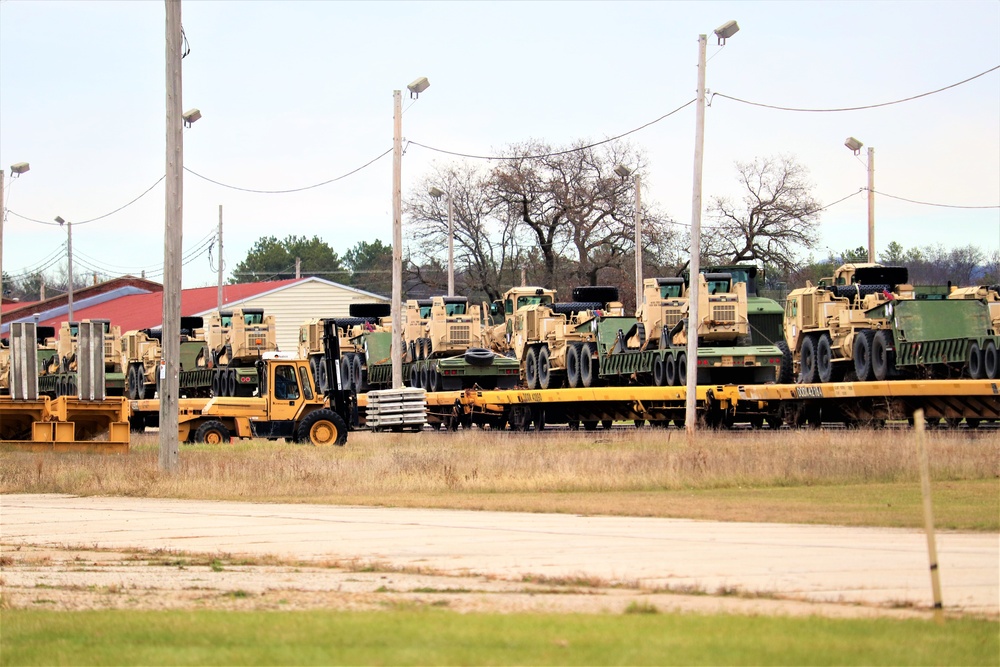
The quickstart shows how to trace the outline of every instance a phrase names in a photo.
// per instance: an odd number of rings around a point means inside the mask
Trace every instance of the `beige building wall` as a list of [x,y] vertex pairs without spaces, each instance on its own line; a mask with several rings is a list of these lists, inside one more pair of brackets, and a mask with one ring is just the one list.
[[224,308],[246,307],[263,308],[265,313],[275,315],[276,327],[276,337],[279,351],[297,353],[299,328],[305,320],[324,317],[348,317],[350,303],[389,303],[389,299],[364,292],[339,284],[317,278],[307,278],[299,282],[272,292],[249,298],[239,304],[226,304]]

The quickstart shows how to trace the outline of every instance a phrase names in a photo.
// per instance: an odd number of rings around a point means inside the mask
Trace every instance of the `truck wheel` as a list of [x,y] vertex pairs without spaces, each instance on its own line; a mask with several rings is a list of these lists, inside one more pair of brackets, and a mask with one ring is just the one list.
[[664,386],[668,384],[664,364],[663,356],[658,356],[654,359],[653,366],[653,381],[655,386]]
[[987,341],[983,349],[983,363],[985,376],[990,379],[997,379],[1000,362],[1000,357],[998,357],[998,350],[993,340]]
[[526,350],[524,362],[526,384],[528,390],[533,390],[538,388],[538,362],[537,351],[534,347],[530,347]]
[[488,366],[492,364],[495,355],[492,350],[484,348],[472,347],[474,348],[468,348],[464,354],[465,361],[471,365],[476,366]]
[[318,393],[325,394],[328,388],[328,379],[325,358],[321,357],[316,365],[315,379]]
[[875,332],[871,330],[863,330],[856,334],[854,345],[854,358],[855,372],[859,381],[868,381],[873,379],[872,366],[872,349]]
[[538,382],[541,389],[553,388],[550,358],[550,352],[547,345],[543,345],[539,350],[538,355]]
[[891,331],[887,330],[879,330],[874,337],[872,345],[872,369],[875,380],[886,380],[892,375],[895,369],[895,356],[893,350],[893,340]]
[[678,386],[677,363],[677,359],[671,352],[665,359],[663,364],[664,370],[664,379],[666,386]]
[[775,343],[782,355],[777,377],[778,384],[790,384],[794,382],[793,367],[793,357],[790,349],[786,341],[782,339]]
[[817,375],[819,382],[826,383],[830,382],[833,378],[834,371],[832,345],[830,337],[828,333],[824,333],[820,335],[816,348],[816,365]]
[[597,385],[597,378],[599,371],[597,360],[594,359],[595,349],[593,343],[584,343],[581,347],[579,356],[580,368],[580,378],[582,387],[589,388]]
[[973,379],[981,379],[984,377],[983,358],[982,350],[977,342],[973,341],[969,346],[968,359],[968,365],[967,363],[969,377]]
[[354,390],[358,393],[365,393],[369,390],[367,384],[364,380],[364,372],[363,368],[362,355],[358,354],[355,354],[353,359],[352,368],[352,375],[354,383]]
[[237,396],[237,374],[235,369],[230,369],[227,374],[228,396],[233,397]]
[[342,417],[332,410],[324,408],[309,413],[298,426],[296,433],[296,441],[303,443],[308,443],[318,447],[322,447],[334,445],[343,446],[347,440],[347,426]]
[[802,342],[800,352],[800,365],[801,369],[799,382],[805,384],[816,383],[818,376],[816,364],[817,360],[816,355],[816,346],[815,339],[811,336],[805,336]]
[[230,434],[228,430],[222,422],[213,420],[204,423],[199,426],[195,432],[194,437],[194,442],[209,444],[213,445],[222,444],[226,444],[230,442]]
[[681,386],[685,386],[687,382],[687,364],[686,353],[681,352],[677,356],[676,361],[677,383]]
[[566,365],[567,383],[570,388],[578,388],[580,380],[580,352],[579,345],[571,344],[567,347],[566,358]]
[[420,374],[416,363],[413,364],[411,364],[409,376],[409,386],[413,388],[420,388]]

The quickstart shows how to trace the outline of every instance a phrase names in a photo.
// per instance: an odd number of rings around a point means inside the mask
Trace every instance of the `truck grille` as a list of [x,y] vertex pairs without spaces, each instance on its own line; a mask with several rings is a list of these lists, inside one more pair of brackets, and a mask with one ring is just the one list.
[[712,307],[712,319],[716,322],[736,322],[736,305],[719,305]]
[[673,328],[682,318],[682,311],[678,308],[676,309],[672,308],[664,310],[664,316],[663,327],[669,330]]
[[470,331],[470,326],[453,326],[451,329],[451,343],[457,345],[468,344],[471,342]]

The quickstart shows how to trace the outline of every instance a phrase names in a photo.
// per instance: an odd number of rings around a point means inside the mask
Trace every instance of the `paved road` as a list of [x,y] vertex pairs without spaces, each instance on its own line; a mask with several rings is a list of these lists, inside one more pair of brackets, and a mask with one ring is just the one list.
[[[376,562],[399,567],[418,567],[451,574],[481,573],[517,580],[528,574],[555,577],[579,576],[713,593],[727,587],[749,592],[769,592],[805,600],[885,605],[908,603],[929,607],[931,599],[925,536],[920,531],[779,524],[731,523],[666,519],[285,504],[263,504],[135,498],[81,498],[57,495],[6,495],[0,498],[0,541],[3,545],[30,544],[80,547],[166,549],[194,552],[281,556],[304,560]],[[997,534],[941,533],[937,535],[945,609],[1000,613],[1000,538]]]

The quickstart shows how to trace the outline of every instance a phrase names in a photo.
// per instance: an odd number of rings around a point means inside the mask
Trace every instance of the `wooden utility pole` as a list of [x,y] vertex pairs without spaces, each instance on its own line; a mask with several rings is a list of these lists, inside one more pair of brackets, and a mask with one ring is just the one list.
[[392,334],[390,352],[392,371],[392,388],[397,389],[403,387],[402,368],[402,320],[401,316],[402,300],[402,269],[401,198],[401,170],[402,148],[401,115],[402,117],[401,91],[395,90],[393,94],[394,109],[393,170],[392,196],[393,216],[392,273],[391,308]]
[[875,245],[875,219],[874,196],[874,175],[875,165],[874,148],[869,146],[868,151],[868,250],[868,262],[873,264],[876,260]]
[[218,264],[217,303],[217,308],[221,312],[223,304],[223,272],[224,268],[223,263],[223,208],[221,204],[219,206],[218,241],[218,255],[217,260]]
[[182,96],[182,43],[181,0],[165,0],[166,18],[166,170],[164,278],[162,336],[163,360],[160,367],[159,468],[167,472],[175,472],[179,469],[178,414],[180,332],[182,268],[183,144]]

